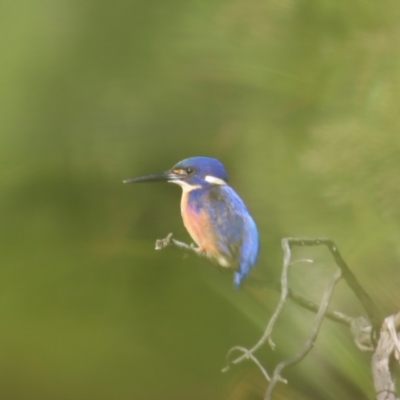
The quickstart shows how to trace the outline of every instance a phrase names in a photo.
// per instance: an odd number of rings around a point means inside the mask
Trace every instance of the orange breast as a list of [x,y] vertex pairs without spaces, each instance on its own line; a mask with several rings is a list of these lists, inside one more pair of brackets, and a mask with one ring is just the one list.
[[188,204],[188,199],[189,193],[184,191],[181,201],[181,212],[184,224],[185,227],[196,244],[212,258],[218,258],[218,249],[215,242],[215,237],[213,233],[208,214],[203,210],[197,211]]

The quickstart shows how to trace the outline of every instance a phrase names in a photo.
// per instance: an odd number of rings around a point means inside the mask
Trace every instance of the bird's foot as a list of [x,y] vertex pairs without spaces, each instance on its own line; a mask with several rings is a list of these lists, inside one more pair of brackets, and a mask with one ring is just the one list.
[[197,256],[202,257],[206,257],[207,255],[205,251],[202,247],[199,247],[192,243],[193,244],[187,244],[183,242],[177,240],[173,238],[173,234],[169,233],[166,238],[156,240],[155,247],[156,250],[161,250],[169,246],[174,246],[182,250],[189,252],[195,253]]
[[170,245],[171,245],[172,237],[173,237],[173,233],[169,233],[166,238],[161,239],[157,239],[155,245],[155,250],[161,250]]

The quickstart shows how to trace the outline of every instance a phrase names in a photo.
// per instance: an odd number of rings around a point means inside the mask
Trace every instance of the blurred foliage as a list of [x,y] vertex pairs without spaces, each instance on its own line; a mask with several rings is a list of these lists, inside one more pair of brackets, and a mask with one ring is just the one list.
[[[211,155],[224,161],[232,183],[248,204],[258,224],[262,242],[261,258],[254,274],[275,283],[279,276],[281,263],[280,238],[284,236],[328,236],[336,240],[347,262],[386,315],[399,309],[400,216],[397,207],[400,190],[400,149],[398,108],[400,92],[400,5],[393,1],[286,1],[242,0],[184,1],[180,0],[53,2],[3,0],[0,5],[1,164],[0,209],[1,232],[0,311],[2,323],[0,353],[0,398],[9,400],[28,399],[222,399],[239,400],[262,399],[266,384],[258,371],[247,363],[222,376],[226,351],[235,344],[251,346],[258,338],[277,300],[277,292],[249,287],[235,293],[231,277],[205,262],[172,250],[154,253],[153,242],[170,231],[188,241],[179,216],[179,189],[170,185],[122,186],[122,178],[169,168],[178,160],[194,155]],[[287,373],[290,386],[280,386],[275,398],[354,399],[373,397],[368,354],[359,354],[346,330],[327,321],[311,356]],[[277,351],[263,350],[259,356],[268,368],[297,350],[306,336],[313,316],[291,304],[282,317],[275,333]],[[329,270],[329,255],[314,249],[298,255],[315,258],[315,265],[297,268],[292,283],[317,300]],[[363,312],[343,283],[338,289],[334,307],[355,316]]]

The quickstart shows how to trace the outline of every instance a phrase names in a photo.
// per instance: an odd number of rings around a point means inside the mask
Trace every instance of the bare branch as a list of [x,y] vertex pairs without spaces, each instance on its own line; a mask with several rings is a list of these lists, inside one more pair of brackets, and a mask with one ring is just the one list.
[[189,245],[183,242],[177,240],[173,238],[173,233],[169,233],[165,238],[161,239],[157,239],[155,245],[155,250],[161,250],[167,247],[172,245],[182,250],[189,252],[195,253],[196,256],[202,257],[206,257],[206,255],[204,251],[197,247],[193,244]]
[[[289,288],[288,297],[295,302],[304,308],[316,313],[320,307],[316,304],[293,290]],[[343,325],[350,326],[354,318],[347,315],[341,312],[337,311],[332,311],[326,310],[325,317],[333,321],[343,324]]]
[[[255,363],[268,381],[270,381],[270,377],[268,373],[257,358],[252,354],[249,351],[249,350],[241,346],[236,346],[232,348],[231,348],[227,355],[227,358],[229,358],[229,354],[234,351],[238,351],[243,353],[245,358],[249,359]],[[226,372],[229,367],[226,367],[221,370],[221,372]]]
[[378,343],[372,358],[371,364],[373,377],[377,400],[400,400],[396,397],[395,390],[395,384],[390,371],[389,361],[392,353],[398,361],[399,360],[398,356],[400,347],[399,344],[400,316],[400,312],[392,316],[386,318],[382,326]]
[[[294,365],[302,360],[312,349],[321,327],[323,319],[326,317],[349,327],[358,348],[363,351],[373,351],[376,343],[372,334],[380,331],[378,343],[372,358],[372,368],[377,400],[400,400],[395,394],[395,385],[390,373],[389,358],[393,355],[396,360],[400,362],[400,312],[383,320],[377,308],[371,298],[359,283],[341,256],[334,242],[327,238],[307,239],[283,238],[282,243],[284,257],[281,277],[280,300],[259,341],[250,349],[240,346],[232,347],[227,354],[227,365],[221,372],[227,372],[232,364],[237,364],[245,360],[250,360],[255,363],[265,377],[270,382],[264,400],[270,400],[274,389],[278,381],[288,383],[280,374],[286,367]],[[271,348],[276,348],[271,337],[276,322],[281,313],[288,298],[305,308],[316,313],[313,325],[308,339],[300,351],[293,357],[283,361],[277,365],[271,378],[264,367],[254,354],[261,347],[268,341]],[[290,289],[288,285],[288,278],[289,268],[297,262],[291,262],[291,250],[293,246],[316,246],[325,244],[333,257],[339,269],[333,274],[326,287],[320,304],[318,305]],[[337,311],[329,311],[328,308],[335,285],[342,276],[350,288],[361,302],[370,320],[364,317],[353,318]],[[156,241],[156,250],[160,250],[172,245],[184,251],[191,252],[200,257],[205,257],[205,253],[198,247],[184,243],[172,238],[172,232],[167,237]],[[242,353],[231,361],[231,355],[236,352]],[[299,262],[313,262],[307,259]]]
[[331,239],[327,238],[307,239],[287,238],[291,245],[304,246],[326,245],[328,249],[331,253],[336,263],[341,270],[343,277],[350,288],[358,298],[372,323],[374,330],[379,330],[383,320],[381,314],[374,303],[371,298],[365,290],[360,284],[342,257],[336,245]]
[[334,287],[341,277],[341,270],[337,270],[333,275],[325,289],[318,312],[315,317],[314,324],[310,336],[301,350],[293,357],[278,364],[274,371],[273,376],[269,385],[264,400],[270,400],[273,391],[277,383],[280,379],[282,370],[287,367],[294,365],[301,361],[311,350],[319,332],[321,325],[330,302]]
[[282,272],[281,277],[281,293],[280,300],[262,336],[256,344],[242,355],[235,359],[231,361],[229,360],[229,356],[236,347],[232,348],[228,353],[227,357],[228,365],[221,371],[225,372],[229,370],[231,364],[238,364],[244,360],[249,358],[249,354],[253,354],[268,340],[271,347],[273,350],[275,347],[275,345],[270,337],[277,319],[282,311],[288,296],[288,272],[290,265],[291,254],[291,250],[288,242],[284,238],[282,241],[282,247],[284,251],[284,256]]

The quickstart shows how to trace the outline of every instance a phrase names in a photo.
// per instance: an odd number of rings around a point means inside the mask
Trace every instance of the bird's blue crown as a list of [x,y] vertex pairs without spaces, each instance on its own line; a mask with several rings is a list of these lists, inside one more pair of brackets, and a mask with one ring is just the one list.
[[209,157],[199,156],[197,157],[193,157],[182,160],[172,167],[171,171],[181,176],[188,184],[193,185],[200,184],[204,186],[215,184],[223,185],[228,183],[228,176],[224,166],[219,160]]

